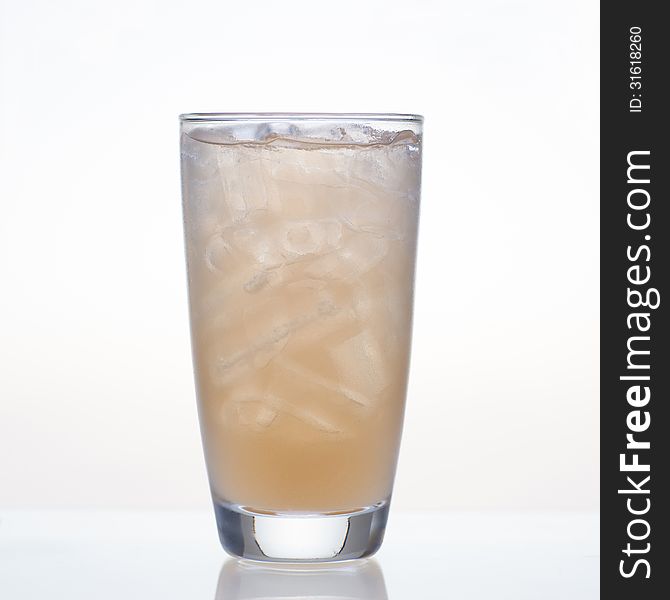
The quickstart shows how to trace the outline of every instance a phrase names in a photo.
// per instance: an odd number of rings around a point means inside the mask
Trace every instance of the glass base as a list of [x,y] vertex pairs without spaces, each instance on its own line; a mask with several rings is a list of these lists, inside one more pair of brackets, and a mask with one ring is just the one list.
[[376,552],[381,544],[385,530],[388,514],[388,502],[384,501],[372,507],[351,513],[333,514],[262,514],[253,512],[239,506],[215,501],[214,506],[220,541],[224,549],[233,556],[258,561],[301,563],[351,560],[369,556]]

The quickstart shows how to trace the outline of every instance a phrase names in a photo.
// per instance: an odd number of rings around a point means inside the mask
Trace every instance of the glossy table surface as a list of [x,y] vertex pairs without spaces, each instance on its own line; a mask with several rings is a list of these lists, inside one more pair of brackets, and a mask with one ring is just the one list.
[[406,513],[392,510],[384,546],[373,559],[321,566],[277,566],[233,560],[220,549],[211,512],[54,511],[30,511],[0,510],[0,597],[4,600],[28,600],[50,598],[74,600],[138,599],[231,600],[311,599],[334,600],[494,599],[593,600],[599,597],[598,515],[593,513],[446,513],[436,512]]

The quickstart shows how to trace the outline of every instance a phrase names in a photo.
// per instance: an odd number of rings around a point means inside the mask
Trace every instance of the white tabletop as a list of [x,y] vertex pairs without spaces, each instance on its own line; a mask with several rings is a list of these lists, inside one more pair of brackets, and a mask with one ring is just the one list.
[[219,546],[211,512],[0,511],[0,597],[4,600],[29,600],[49,598],[73,600],[139,599],[222,600],[300,599],[343,600],[495,599],[594,600],[598,597],[598,515],[580,513],[405,513],[392,511],[384,544],[374,559],[315,568],[265,567],[228,558]]

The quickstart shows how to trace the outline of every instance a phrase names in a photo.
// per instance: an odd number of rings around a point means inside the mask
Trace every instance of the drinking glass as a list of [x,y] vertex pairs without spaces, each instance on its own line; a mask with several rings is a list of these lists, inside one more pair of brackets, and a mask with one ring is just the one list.
[[386,524],[401,435],[408,375],[421,168],[422,116],[397,114],[187,114],[180,117],[183,204],[193,360],[203,446],[221,544],[231,555],[258,560],[301,562],[344,560],[370,555],[380,547]]

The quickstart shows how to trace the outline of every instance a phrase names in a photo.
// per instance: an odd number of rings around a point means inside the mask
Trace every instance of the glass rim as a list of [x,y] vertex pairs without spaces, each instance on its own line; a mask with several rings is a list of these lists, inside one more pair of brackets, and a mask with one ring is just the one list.
[[424,119],[423,115],[416,114],[394,113],[333,113],[287,112],[264,112],[250,113],[238,112],[214,112],[208,113],[203,112],[199,113],[184,113],[179,115],[180,122],[241,122],[245,121],[264,122],[271,121],[275,122],[306,121],[362,122],[376,121],[381,122],[405,122],[422,123]]

